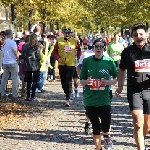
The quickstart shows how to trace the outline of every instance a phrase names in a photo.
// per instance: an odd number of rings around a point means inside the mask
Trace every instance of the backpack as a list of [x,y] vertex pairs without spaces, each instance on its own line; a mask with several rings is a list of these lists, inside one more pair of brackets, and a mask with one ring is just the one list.
[[40,62],[41,57],[40,54],[40,48],[38,46],[35,48],[34,49],[29,46],[29,44],[25,44],[23,48],[22,59],[24,59],[24,67],[25,71],[36,71],[40,70],[41,65]]

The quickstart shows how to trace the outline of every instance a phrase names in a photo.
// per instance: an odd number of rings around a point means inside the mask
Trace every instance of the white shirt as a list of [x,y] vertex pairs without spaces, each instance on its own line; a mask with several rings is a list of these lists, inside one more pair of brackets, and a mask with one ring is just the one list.
[[17,63],[17,61],[14,51],[14,49],[17,49],[17,45],[15,41],[14,41],[9,38],[7,38],[6,41],[5,45],[4,46],[3,48],[2,46],[2,50],[4,55],[3,60],[3,64],[12,64]]
[[91,56],[96,54],[92,51],[94,50],[86,50],[80,57],[78,65],[81,64],[82,64],[84,58],[90,57]]

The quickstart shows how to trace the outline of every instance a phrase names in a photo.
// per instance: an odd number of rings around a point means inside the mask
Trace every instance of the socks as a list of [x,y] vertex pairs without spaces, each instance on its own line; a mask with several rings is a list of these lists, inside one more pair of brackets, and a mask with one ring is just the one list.
[[86,122],[90,123],[90,119],[88,118],[86,118]]
[[66,104],[69,104],[69,100],[66,100]]
[[78,88],[75,88],[74,90],[77,95],[78,92]]
[[105,140],[108,139],[110,139],[110,135],[105,135],[103,136]]
[[106,138],[110,138],[110,135],[103,135],[105,139]]

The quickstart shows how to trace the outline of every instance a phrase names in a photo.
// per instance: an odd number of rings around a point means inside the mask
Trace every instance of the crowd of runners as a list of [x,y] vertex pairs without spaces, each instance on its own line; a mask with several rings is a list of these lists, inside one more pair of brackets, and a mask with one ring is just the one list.
[[[150,77],[150,47],[147,30],[145,25],[141,23],[136,23],[131,28],[131,35],[122,36],[119,32],[105,37],[101,34],[90,35],[83,37],[73,32],[70,28],[66,28],[61,31],[55,32],[53,33],[48,31],[43,33],[41,26],[37,24],[32,31],[25,30],[20,37],[14,38],[13,31],[9,29],[0,33],[0,69],[1,79],[0,90],[1,98],[8,96],[15,98],[20,98],[21,96],[18,91],[21,85],[22,90],[26,95],[25,101],[31,102],[36,100],[36,92],[45,92],[46,81],[50,80],[54,82],[56,81],[55,73],[56,61],[58,62],[58,67],[61,84],[66,100],[63,107],[70,107],[70,100],[79,97],[78,85],[81,84],[83,87],[83,102],[85,109],[86,122],[85,125],[85,133],[88,134],[90,124],[92,125],[93,133],[93,139],[96,149],[97,150],[102,150],[101,139],[101,134],[103,137],[105,150],[111,150],[113,146],[113,142],[111,139],[111,132],[110,128],[111,122],[111,100],[113,96],[112,92],[112,88],[116,88],[115,95],[119,98],[123,88],[125,77],[127,75],[127,97],[129,104],[129,106],[133,120],[134,131],[133,135],[137,146],[137,150],[146,150],[145,137],[150,130],[150,83],[149,85]],[[12,94],[9,94],[7,90],[7,81],[11,78],[12,82]]]

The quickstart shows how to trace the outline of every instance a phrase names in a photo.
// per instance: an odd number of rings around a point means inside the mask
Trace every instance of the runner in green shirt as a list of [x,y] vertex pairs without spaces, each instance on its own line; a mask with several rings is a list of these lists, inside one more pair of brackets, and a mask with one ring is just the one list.
[[[101,150],[102,149],[101,144],[101,139],[100,132],[103,131],[104,137],[104,146],[106,150],[108,149],[110,150],[113,144],[110,138],[109,132],[111,120],[111,104],[109,92],[109,85],[111,85],[116,84],[117,80],[116,78],[117,74],[117,69],[115,64],[113,60],[110,58],[103,56],[103,52],[105,48],[105,41],[101,38],[94,40],[94,49],[95,55],[92,56],[84,59],[82,65],[82,67],[80,77],[81,82],[82,86],[85,86],[85,90],[83,99],[85,108],[88,113],[88,116],[91,122],[93,130],[93,139],[97,150]],[[114,80],[109,80],[111,75],[112,76]],[[100,124],[99,118],[101,119],[101,123]]]
[[118,42],[119,40],[119,36],[116,34],[114,37],[114,41],[109,44],[107,48],[108,53],[110,57],[114,60],[117,67],[119,66],[119,62],[121,58],[121,54],[124,49],[123,44],[122,44]]

